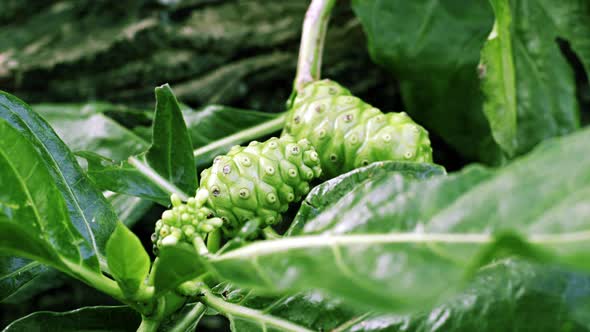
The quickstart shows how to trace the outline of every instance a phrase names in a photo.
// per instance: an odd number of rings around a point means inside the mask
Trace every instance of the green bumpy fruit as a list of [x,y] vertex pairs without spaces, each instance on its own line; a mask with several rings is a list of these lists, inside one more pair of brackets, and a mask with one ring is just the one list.
[[300,200],[302,196],[308,193],[310,188],[309,183],[312,179],[319,177],[322,171],[318,154],[308,140],[302,139],[297,141],[288,134],[280,138],[272,138],[262,143],[254,141],[245,147],[235,146],[225,155],[216,157],[212,166],[201,173],[200,186],[196,196],[206,198],[204,206],[212,211],[215,216],[223,220],[222,229],[226,235],[231,236],[237,232],[246,221],[259,218],[261,227],[276,224],[282,219],[281,213],[287,211],[289,203]]
[[187,202],[183,203],[177,195],[171,195],[172,208],[163,212],[161,218],[156,222],[155,231],[152,235],[153,250],[156,255],[159,248],[165,245],[175,245],[179,242],[184,242],[192,244],[195,238],[205,239],[208,234],[221,227],[223,222],[220,218],[216,218],[211,210],[203,206],[204,198],[194,197],[189,198]]
[[427,130],[416,124],[406,113],[383,113],[378,109],[353,96],[350,91],[332,80],[322,80],[307,84],[295,98],[288,113],[283,134],[289,134],[298,139],[305,138],[309,140],[320,156],[323,175],[329,178],[334,177],[356,168],[378,161],[392,160],[422,162],[432,162],[432,150]]

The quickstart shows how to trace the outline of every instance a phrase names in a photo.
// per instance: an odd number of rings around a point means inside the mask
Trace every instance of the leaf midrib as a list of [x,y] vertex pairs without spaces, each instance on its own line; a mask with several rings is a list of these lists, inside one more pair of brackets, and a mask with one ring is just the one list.
[[10,279],[20,273],[38,266],[43,265],[37,261],[33,261],[7,274],[0,277],[0,280],[9,279]]
[[[218,256],[210,257],[210,262],[221,262],[236,259],[250,259],[254,257],[268,255],[292,250],[347,245],[369,245],[403,243],[437,243],[460,244],[486,244],[494,241],[493,234],[475,233],[390,233],[388,234],[364,234],[328,236],[322,235],[302,236],[264,241],[252,244]],[[585,231],[556,234],[532,234],[527,237],[528,242],[536,244],[555,244],[590,241],[590,229]]]

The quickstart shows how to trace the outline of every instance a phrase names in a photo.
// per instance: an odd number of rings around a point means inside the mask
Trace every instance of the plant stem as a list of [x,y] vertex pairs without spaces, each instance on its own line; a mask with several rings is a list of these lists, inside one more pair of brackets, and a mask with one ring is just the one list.
[[152,264],[152,265],[149,276],[148,277],[148,285],[153,286],[154,284],[154,280],[155,274],[159,265],[160,260],[157,256]]
[[146,286],[141,288],[135,296],[134,299],[138,301],[148,301],[154,297],[154,294],[155,290],[154,286]]
[[216,310],[222,314],[229,317],[233,316],[245,319],[249,321],[258,322],[263,326],[274,327],[276,330],[288,332],[311,332],[310,330],[285,320],[278,318],[259,310],[250,309],[250,308],[224,301],[224,300],[214,295],[205,285],[202,289],[203,294],[199,301]]
[[142,316],[142,320],[140,325],[137,330],[137,332],[155,332],[157,331],[160,324],[160,321],[156,320],[153,320]]
[[79,265],[63,260],[68,269],[72,271],[73,274],[76,278],[81,280],[104,293],[105,293],[118,300],[124,303],[126,303],[124,295],[118,285],[115,281],[103,275],[87,269]]
[[134,156],[128,158],[129,164],[136,168],[138,171],[153,181],[159,187],[170,194],[176,194],[184,201],[188,200],[188,195],[178,188],[171,182],[164,178],[146,163]]
[[209,254],[209,252],[205,243],[202,238],[198,235],[193,238],[193,245],[195,249],[199,254],[199,255],[204,256]]
[[312,0],[304,18],[298,61],[296,79],[295,77],[294,88],[298,91],[307,83],[311,82],[320,78],[321,65],[325,38],[327,27],[331,12],[336,0]]
[[268,226],[263,229],[263,234],[266,240],[274,240],[282,238],[282,236],[277,233],[272,227]]
[[286,113],[281,113],[280,115],[273,119],[260,124],[238,132],[232,135],[227,136],[222,139],[214,141],[198,149],[194,150],[193,155],[196,159],[202,157],[208,153],[217,149],[229,146],[240,144],[272,133],[281,130],[284,124]]
[[207,241],[207,248],[210,253],[215,253],[219,249],[221,242],[221,233],[220,228],[216,229],[212,232],[208,234]]
[[192,327],[198,323],[204,314],[207,308],[203,303],[197,303],[192,309],[177,322],[173,328],[168,331],[171,332],[183,332],[187,331]]
[[63,260],[64,264],[69,270],[65,270],[63,271],[91,286],[123,303],[128,305],[135,310],[141,313],[144,311],[137,303],[126,298],[116,281],[113,280],[103,275],[87,269],[77,264]]

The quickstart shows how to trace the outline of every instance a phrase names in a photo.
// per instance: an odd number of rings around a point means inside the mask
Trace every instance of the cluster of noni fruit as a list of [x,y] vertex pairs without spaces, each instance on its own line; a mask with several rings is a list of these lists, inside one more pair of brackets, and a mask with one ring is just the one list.
[[261,228],[277,224],[290,203],[298,201],[310,191],[310,182],[318,177],[331,178],[373,162],[387,160],[425,162],[432,162],[432,151],[427,131],[416,123],[406,113],[384,113],[352,95],[350,91],[333,81],[323,80],[309,83],[300,91],[290,106],[281,138],[274,137],[264,142],[252,141],[246,147],[235,146],[226,154],[215,158],[212,166],[201,173],[201,180],[195,197],[184,203],[176,196],[172,196],[172,208],[164,212],[156,224],[156,230],[152,237],[155,249],[167,245],[174,245],[181,241],[193,244],[195,240],[202,241],[212,232],[221,229],[224,235],[229,238],[235,235],[246,221],[257,219]]

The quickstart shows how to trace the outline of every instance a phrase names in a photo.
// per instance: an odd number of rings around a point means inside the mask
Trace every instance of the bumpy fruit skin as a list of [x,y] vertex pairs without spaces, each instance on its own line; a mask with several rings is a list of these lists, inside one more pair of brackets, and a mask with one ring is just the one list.
[[283,135],[288,134],[298,139],[307,138],[315,148],[319,155],[324,176],[330,178],[376,161],[392,160],[422,162],[432,162],[432,150],[427,130],[416,124],[406,113],[384,113],[351,94],[348,90],[332,80],[323,80],[309,83],[296,97],[293,101],[287,117]]
[[184,242],[192,244],[195,238],[205,239],[207,235],[220,227],[223,223],[220,218],[216,218],[211,210],[203,206],[203,202],[205,198],[196,198],[192,197],[184,204],[177,195],[173,194],[171,197],[172,207],[162,213],[162,217],[156,222],[155,231],[152,235],[153,251],[157,255],[158,249],[165,245],[175,245],[180,242]]
[[308,193],[310,188],[309,183],[312,179],[319,177],[322,171],[318,154],[308,140],[304,139],[296,140],[287,134],[280,138],[272,138],[262,143],[254,141],[245,147],[235,146],[225,155],[216,157],[212,166],[201,173],[201,179],[197,197],[205,190],[207,199],[204,206],[212,211],[215,215],[223,220],[222,228],[225,234],[229,236],[236,233],[245,221],[259,218],[262,227],[278,223],[281,219],[281,214],[287,210],[289,203],[300,200],[302,196]]

